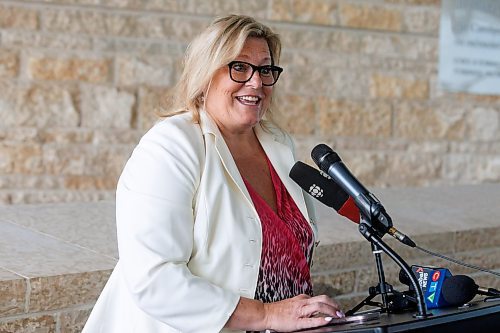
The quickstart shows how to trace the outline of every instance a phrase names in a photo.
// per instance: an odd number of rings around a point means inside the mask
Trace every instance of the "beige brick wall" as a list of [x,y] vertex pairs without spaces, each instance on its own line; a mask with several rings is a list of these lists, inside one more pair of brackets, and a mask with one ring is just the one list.
[[440,0],[150,0],[19,0],[0,2],[0,203],[87,201],[112,198],[116,182],[124,163],[140,137],[154,121],[154,107],[169,91],[180,75],[180,64],[185,46],[214,16],[233,12],[250,14],[272,25],[282,36],[284,43],[282,63],[285,70],[277,88],[283,111],[277,119],[295,136],[300,159],[310,162],[309,153],[317,143],[323,142],[333,146],[356,175],[369,186],[420,186],[500,181],[500,97],[447,93],[437,86],[438,37]]

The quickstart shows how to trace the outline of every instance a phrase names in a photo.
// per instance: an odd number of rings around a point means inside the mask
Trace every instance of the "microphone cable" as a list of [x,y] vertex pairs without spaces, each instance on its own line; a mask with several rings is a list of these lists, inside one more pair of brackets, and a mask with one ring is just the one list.
[[484,272],[500,277],[500,273],[473,265],[465,263],[456,259],[451,258],[441,254],[428,250],[417,245],[415,247],[421,251],[422,251],[433,256],[446,260],[465,267],[473,269]]

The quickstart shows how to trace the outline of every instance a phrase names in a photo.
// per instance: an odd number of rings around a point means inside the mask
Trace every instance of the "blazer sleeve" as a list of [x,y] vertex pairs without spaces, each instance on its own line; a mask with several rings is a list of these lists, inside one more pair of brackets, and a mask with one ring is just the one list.
[[187,266],[193,247],[193,227],[194,223],[193,202],[202,170],[205,151],[201,131],[196,131],[196,125],[190,124],[190,127],[173,124],[167,120],[157,125],[142,138],[125,167],[118,184],[116,199],[116,211],[119,258],[124,278],[128,291],[139,308],[152,317],[182,332],[217,332],[221,330],[233,312],[240,296],[192,274]]

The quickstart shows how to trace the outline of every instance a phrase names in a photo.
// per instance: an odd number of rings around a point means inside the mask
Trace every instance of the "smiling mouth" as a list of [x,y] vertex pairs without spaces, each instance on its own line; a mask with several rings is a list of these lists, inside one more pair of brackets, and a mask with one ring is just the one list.
[[235,98],[241,103],[245,105],[258,105],[261,100],[261,98],[256,96],[239,96]]

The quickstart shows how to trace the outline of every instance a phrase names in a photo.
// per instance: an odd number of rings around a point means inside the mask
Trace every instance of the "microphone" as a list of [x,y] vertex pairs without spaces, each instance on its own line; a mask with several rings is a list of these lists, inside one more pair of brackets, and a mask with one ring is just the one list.
[[468,276],[464,275],[456,275],[452,276],[445,280],[442,289],[442,294],[444,299],[449,303],[454,305],[466,303],[473,299],[475,295],[482,295],[496,297],[500,297],[500,291],[493,288],[487,288],[478,286],[473,279]]
[[[464,275],[457,275],[453,276],[449,270],[445,268],[438,268],[412,265],[412,272],[417,278],[424,294],[425,303],[428,309],[460,305],[467,303],[473,299],[477,295],[484,295],[498,297],[500,296],[500,291],[492,288],[487,288],[479,287],[472,278]],[[410,290],[413,290],[409,278],[402,269],[399,273],[399,279],[401,283],[410,286]]]
[[302,189],[325,205],[334,209],[339,214],[346,217],[355,223],[359,223],[360,219],[360,213],[352,198],[326,174],[302,162],[298,161],[294,165],[290,171],[289,175],[291,179],[299,185]]
[[[426,305],[428,309],[444,307],[451,305],[443,298],[441,290],[445,280],[452,275],[448,269],[444,268],[439,268],[413,265],[411,267],[414,275],[417,279],[422,291]],[[413,289],[409,282],[409,278],[404,271],[401,270],[399,276],[401,282],[410,286],[410,290]]]
[[370,222],[380,222],[373,226],[377,231],[383,234],[388,233],[393,237],[397,239],[401,242],[411,247],[417,246],[410,238],[393,227],[392,220],[378,199],[371,193],[357,180],[343,163],[338,155],[331,148],[324,144],[319,144],[311,151],[311,157],[321,170],[327,174],[353,199],[361,214]]

